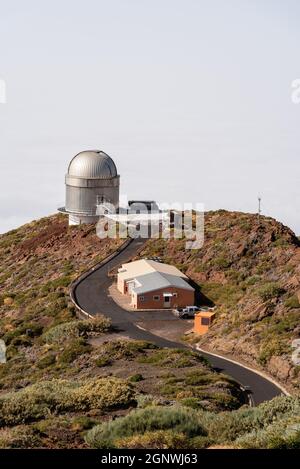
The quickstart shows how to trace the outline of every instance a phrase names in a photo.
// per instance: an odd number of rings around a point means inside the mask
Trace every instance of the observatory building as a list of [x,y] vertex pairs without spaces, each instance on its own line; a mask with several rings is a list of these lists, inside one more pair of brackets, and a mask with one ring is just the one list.
[[120,178],[115,164],[111,157],[102,151],[95,150],[79,152],[70,162],[67,173],[65,177],[66,191],[66,198],[65,207],[59,209],[60,212],[69,214],[69,225],[74,225],[90,223],[96,223],[99,217],[97,214],[97,205],[107,202],[118,208],[119,204],[119,182]]

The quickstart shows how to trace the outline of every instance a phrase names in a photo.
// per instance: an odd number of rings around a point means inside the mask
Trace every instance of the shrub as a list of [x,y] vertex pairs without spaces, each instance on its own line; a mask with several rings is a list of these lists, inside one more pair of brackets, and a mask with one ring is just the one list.
[[136,397],[137,407],[140,408],[145,408],[151,406],[158,406],[160,403],[160,399],[150,394],[138,394]]
[[119,340],[105,343],[101,347],[101,356],[100,358],[104,357],[111,360],[130,359],[136,358],[138,354],[144,355],[146,350],[156,349],[157,347],[156,345],[150,342],[139,340]]
[[[30,339],[27,338],[31,338],[39,336],[42,332],[43,331],[43,327],[41,325],[32,323],[26,323],[26,322],[20,325],[18,325],[12,330],[7,332],[2,337],[6,344],[10,344],[13,340],[21,336],[22,336],[24,340],[26,336],[28,341]],[[21,345],[23,344],[18,344],[16,340],[14,345]],[[22,338],[21,341],[22,343]]]
[[235,443],[237,447],[248,449],[254,448],[257,449],[300,449],[300,428],[299,417],[295,419],[299,422],[291,425],[290,420],[290,416],[288,419],[284,418],[274,422],[259,431],[252,431],[237,439]]
[[85,411],[91,409],[109,409],[125,407],[133,402],[133,391],[129,385],[123,380],[115,378],[94,378],[81,383],[72,381],[62,380],[56,380],[40,382],[29,386],[17,392],[11,392],[0,396],[0,425],[15,425],[41,419],[47,417],[52,412],[75,411]]
[[90,352],[92,348],[83,338],[79,338],[72,341],[66,346],[64,350],[59,356],[59,362],[61,363],[68,364],[73,362],[76,358],[82,354]]
[[244,293],[240,285],[232,284],[222,284],[214,282],[207,282],[200,285],[202,293],[214,303],[218,305],[222,305],[224,306],[231,307],[235,306],[242,297]]
[[183,433],[175,433],[171,430],[157,430],[159,431],[147,432],[141,435],[136,435],[118,439],[115,443],[116,448],[127,449],[187,449],[191,448],[189,438]]
[[51,328],[43,334],[43,339],[46,343],[53,344],[57,344],[64,343],[66,340],[80,337],[92,332],[104,333],[109,331],[111,326],[109,319],[101,316],[91,320],[81,320],[83,321],[76,320],[57,325]]
[[246,286],[250,286],[254,285],[260,281],[261,277],[257,275],[254,275],[249,277],[245,280],[245,284]]
[[286,342],[280,341],[278,337],[270,337],[269,340],[262,344],[262,345],[259,352],[258,358],[258,362],[263,365],[273,356],[279,356],[284,354],[288,352],[289,350],[289,346]]
[[288,308],[300,308],[300,304],[297,296],[295,295],[294,295],[290,297],[284,302],[284,305]]
[[142,375],[138,373],[139,374],[136,374],[132,375],[129,379],[129,381],[134,382],[138,382],[143,380],[144,379]]
[[40,439],[36,433],[28,427],[24,426],[21,426],[13,428],[4,428],[0,429],[0,448],[3,449],[13,448],[17,449],[26,448],[32,448],[41,445]]
[[12,347],[13,346],[17,347],[19,346],[23,346],[25,347],[30,346],[32,345],[32,341],[25,335],[21,335],[12,339],[10,343]]
[[138,361],[142,363],[147,363],[162,367],[179,368],[191,367],[200,363],[206,363],[206,361],[199,353],[186,349],[169,349],[165,348],[156,350],[147,355],[140,357]]
[[268,282],[263,285],[259,288],[257,292],[261,299],[264,301],[270,300],[276,298],[281,295],[284,291],[277,283],[273,282]]
[[224,269],[228,268],[231,264],[231,261],[228,259],[224,257],[216,257],[218,258],[214,259],[213,264],[214,265],[219,268]]
[[202,423],[207,430],[211,439],[218,443],[226,443],[234,441],[247,434],[252,432],[256,433],[281,419],[289,417],[297,418],[300,414],[300,402],[299,398],[281,396],[262,404],[254,408],[242,408],[236,411],[230,412],[223,412],[215,415],[204,412],[201,417]]
[[85,416],[78,416],[80,417],[75,417],[72,421],[72,429],[78,431],[88,430],[90,429],[98,423],[93,419],[89,417]]
[[175,433],[181,433],[189,437],[206,434],[200,422],[197,412],[191,409],[187,409],[179,407],[172,407],[168,408],[158,407],[147,407],[144,409],[140,409],[130,412],[127,416],[108,422],[96,426],[87,433],[86,440],[91,447],[98,448],[110,448],[115,447],[116,441],[122,438],[131,437],[135,435],[158,430],[171,430]]
[[99,367],[103,367],[111,365],[111,360],[108,358],[104,356],[103,357],[97,358],[95,361],[95,365]]
[[56,356],[52,353],[50,353],[38,361],[37,364],[38,368],[42,368],[40,369],[46,368],[54,364],[56,360]]

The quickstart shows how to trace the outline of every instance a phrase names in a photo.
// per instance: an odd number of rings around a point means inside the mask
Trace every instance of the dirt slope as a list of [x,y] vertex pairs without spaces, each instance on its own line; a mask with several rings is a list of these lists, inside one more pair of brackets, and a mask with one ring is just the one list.
[[201,302],[206,303],[213,303],[217,305],[215,323],[208,333],[201,339],[201,345],[233,355],[268,371],[283,382],[287,382],[292,386],[299,388],[299,367],[294,366],[291,360],[292,349],[291,344],[293,339],[300,336],[300,242],[292,231],[272,218],[262,217],[258,219],[257,215],[220,210],[220,211],[205,213],[205,245],[199,250],[185,250],[185,240],[150,240],[141,256],[159,255],[167,262],[175,264],[189,276],[201,289]]

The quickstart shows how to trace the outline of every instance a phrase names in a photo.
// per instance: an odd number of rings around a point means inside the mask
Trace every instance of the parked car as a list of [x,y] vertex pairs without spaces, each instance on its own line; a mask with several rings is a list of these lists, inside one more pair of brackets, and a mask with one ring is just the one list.
[[178,317],[184,319],[194,318],[195,313],[199,311],[199,307],[195,306],[188,306],[184,308],[176,308],[178,309],[174,310],[174,314]]

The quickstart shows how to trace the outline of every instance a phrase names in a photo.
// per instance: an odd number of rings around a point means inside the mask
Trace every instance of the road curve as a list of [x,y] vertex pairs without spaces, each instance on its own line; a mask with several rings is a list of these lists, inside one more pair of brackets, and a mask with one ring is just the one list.
[[[131,241],[125,248],[118,251],[106,261],[78,279],[71,288],[71,296],[76,305],[82,310],[93,316],[99,314],[103,314],[111,319],[113,327],[124,333],[129,337],[133,339],[152,341],[157,345],[161,347],[180,348],[186,348],[187,346],[183,344],[167,340],[139,327],[136,323],[140,320],[140,313],[133,312],[127,311],[114,302],[109,293],[109,288],[112,283],[112,279],[106,274],[114,267],[130,260],[138,251],[142,247],[144,240],[138,238]],[[232,377],[243,386],[249,387],[252,404],[256,405],[282,394],[282,390],[272,382],[251,370],[223,358],[212,355],[206,352],[201,352],[201,354],[206,357],[214,368]],[[169,312],[164,311],[160,314],[166,314],[170,316]]]

